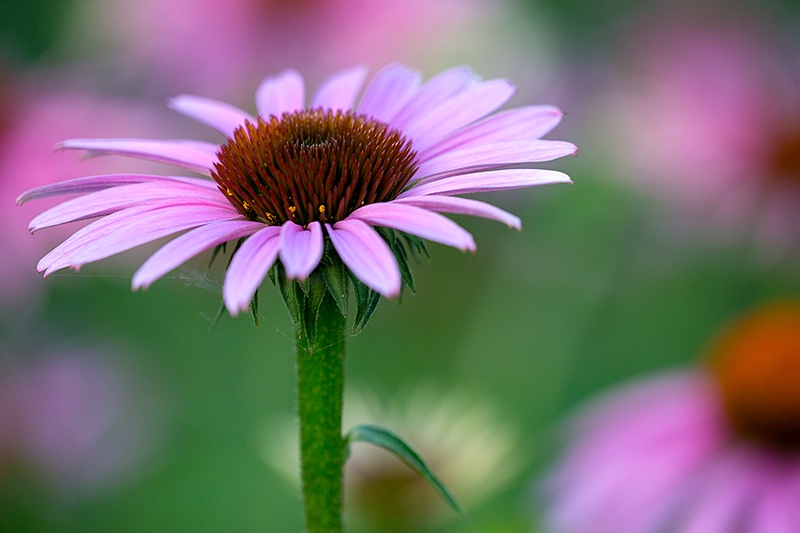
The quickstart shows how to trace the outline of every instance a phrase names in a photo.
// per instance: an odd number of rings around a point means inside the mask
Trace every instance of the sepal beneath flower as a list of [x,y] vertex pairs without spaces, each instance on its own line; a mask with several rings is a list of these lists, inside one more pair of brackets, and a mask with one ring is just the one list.
[[337,305],[341,313],[346,316],[348,308],[348,281],[347,270],[344,264],[340,261],[323,261],[320,266],[322,275],[329,292]]
[[[323,256],[318,267],[304,281],[288,279],[283,265],[276,263],[270,271],[269,278],[278,285],[284,302],[296,327],[312,341],[316,335],[317,312],[326,293],[330,295],[343,316],[347,316],[351,302],[356,309],[349,335],[358,335],[365,327],[377,308],[381,298],[381,294],[369,288],[352,273],[340,258],[330,241],[326,241]],[[419,260],[422,255],[429,256],[425,241],[414,236],[386,228],[376,228],[381,237],[385,240],[398,264],[401,275],[401,290],[407,288],[413,293],[415,289],[414,279],[409,259]]]
[[439,479],[416,452],[396,434],[384,428],[378,426],[363,424],[352,428],[345,434],[345,442],[348,449],[352,442],[366,442],[387,450],[398,458],[431,486],[453,510],[463,518],[467,516],[465,509],[461,506],[447,486]]

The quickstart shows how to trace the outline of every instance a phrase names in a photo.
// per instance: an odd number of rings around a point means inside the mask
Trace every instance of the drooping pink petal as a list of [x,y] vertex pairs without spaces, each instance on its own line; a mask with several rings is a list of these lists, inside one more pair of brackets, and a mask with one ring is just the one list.
[[280,249],[280,242],[281,226],[267,226],[254,233],[242,243],[241,247],[236,251],[226,272],[223,287],[223,299],[228,310],[234,316],[247,309],[253,296],[277,257]]
[[394,128],[404,131],[409,123],[418,119],[418,117],[424,116],[456,94],[462,92],[478,83],[478,78],[469,67],[457,67],[443,71],[426,81],[422,86],[394,116],[387,122]]
[[341,71],[328,79],[319,87],[312,101],[311,108],[315,108],[330,109],[335,111],[340,110],[349,110],[353,108],[356,97],[362,85],[367,73],[367,69],[361,65],[353,68]]
[[681,533],[727,533],[735,530],[741,519],[743,510],[750,507],[758,494],[762,492],[764,487],[764,468],[750,450],[734,449],[722,452],[703,469],[696,473],[695,480],[697,484],[693,488],[697,489],[690,498],[682,520],[678,521]]
[[230,104],[213,99],[191,95],[180,95],[167,101],[169,108],[218,130],[227,137],[232,137],[234,129],[246,121],[255,122],[254,118],[248,113]]
[[277,75],[268,77],[260,84],[256,94],[256,102],[259,115],[266,119],[272,116],[280,117],[283,113],[298,111],[304,109],[305,91],[303,78],[298,72],[292,69],[288,69]]
[[233,220],[210,223],[196,228],[170,241],[148,258],[132,277],[132,289],[147,288],[156,280],[196,255],[226,242],[249,235],[264,227],[263,223],[243,220]]
[[508,80],[496,79],[482,82],[451,97],[434,108],[423,114],[417,114],[409,120],[402,130],[407,137],[412,139],[415,149],[421,151],[440,141],[449,134],[491,113],[507,102],[517,90]]
[[286,272],[287,278],[304,280],[318,265],[323,253],[323,235],[320,223],[315,221],[309,224],[307,229],[288,220],[281,226],[280,243],[280,257]]
[[792,484],[787,482],[789,477],[798,473],[796,467],[791,474],[785,471],[774,473],[773,477],[767,485],[761,498],[752,511],[752,517],[747,527],[742,530],[746,533],[758,533],[762,532],[775,533],[795,533],[800,530],[800,508],[796,505],[797,491],[797,483]]
[[[562,463],[548,479],[547,487],[556,500],[549,515],[557,530],[588,530],[630,532],[647,531],[643,524],[659,523],[674,503],[673,498],[681,495],[687,481],[693,477],[699,466],[707,463],[722,447],[718,421],[719,413],[714,402],[714,389],[705,376],[679,371],[659,379],[640,383],[600,400],[573,422],[575,439]],[[620,453],[620,442],[624,443],[624,453]]]
[[569,155],[573,155],[577,152],[577,148],[574,144],[563,141],[541,140],[531,141],[511,141],[487,144],[449,151],[429,160],[420,162],[416,175],[423,178],[417,183],[421,184],[448,176],[493,169],[505,165],[548,161]]
[[[679,442],[695,448],[707,458],[722,446],[727,430],[722,428],[720,409],[714,398],[715,391],[707,376],[695,373],[677,372],[671,373],[656,380],[650,380],[628,387],[621,392],[616,391],[607,398],[601,400],[574,422],[574,435],[583,437],[574,439],[566,466],[558,469],[558,476],[576,479],[582,477],[584,473],[619,453],[619,441],[626,442],[627,447],[648,450],[660,442]],[[659,424],[652,424],[653,419],[659,420]]]
[[539,139],[553,129],[561,120],[563,112],[554,106],[544,105],[538,105],[511,109],[494,114],[472,124],[445,138],[419,154],[420,160],[427,160],[450,150],[477,147],[489,143],[523,140],[532,140]]
[[62,195],[89,193],[117,186],[130,184],[164,180],[165,177],[153,175],[133,174],[117,174],[113,175],[101,175],[76,178],[34,188],[26,191],[19,196],[16,201],[17,205],[21,205],[29,201]]
[[460,249],[474,251],[475,245],[473,238],[468,232],[451,220],[443,216],[419,207],[392,202],[369,204],[361,207],[349,215],[348,219],[357,219],[373,225],[388,227]]
[[701,449],[688,439],[666,438],[645,443],[626,443],[624,453],[620,453],[619,444],[613,452],[599,455],[596,462],[592,464],[591,476],[586,476],[586,471],[578,472],[566,479],[562,478],[562,487],[552,483],[550,487],[558,503],[550,507],[549,520],[555,531],[583,531],[588,524],[598,531],[612,531],[622,533],[632,533],[648,530],[642,526],[660,518],[670,504],[669,497],[679,492],[685,482],[709,456],[708,450]]
[[476,216],[498,221],[518,230],[521,230],[521,222],[519,218],[510,213],[490,204],[476,200],[465,198],[449,196],[430,195],[428,196],[413,196],[396,199],[392,203],[410,205],[438,212]]
[[178,140],[113,139],[70,139],[56,145],[56,149],[71,149],[84,150],[89,157],[104,155],[119,155],[178,166],[207,175],[213,167],[213,163],[217,160],[215,153],[219,147],[214,144],[200,141]]
[[401,286],[401,277],[398,265],[388,245],[380,235],[367,224],[357,219],[347,219],[338,222],[332,227],[326,223],[327,231],[333,245],[342,261],[366,286],[387,297],[392,297],[399,294]]
[[369,116],[379,121],[388,123],[419,89],[422,78],[420,73],[413,71],[402,65],[394,64],[386,67],[377,73],[367,86],[357,108],[358,113]]
[[163,181],[185,183],[216,190],[218,187],[216,183],[207,179],[177,176],[167,176],[136,174],[115,174],[113,175],[101,175],[76,178],[30,189],[19,196],[16,201],[17,205],[21,205],[28,201],[63,195],[89,193],[120,186],[139,183],[159,182]]
[[68,267],[78,268],[84,264],[105,258],[153,240],[210,222],[233,219],[241,216],[233,208],[206,204],[190,203],[175,205],[175,201],[166,201],[160,204],[150,204],[118,211],[100,219],[80,229],[40,260],[37,269],[45,272],[45,277],[60,269]]
[[437,194],[452,195],[505,190],[557,183],[573,183],[568,175],[558,171],[539,169],[503,169],[456,176],[441,179],[413,187],[402,193],[399,197],[405,197]]
[[160,203],[169,199],[185,201],[194,200],[224,205],[228,202],[218,191],[203,187],[194,186],[183,182],[162,180],[148,183],[138,183],[105,189],[63,202],[35,217],[28,226],[31,232],[67,223],[105,215],[122,209],[150,203]]

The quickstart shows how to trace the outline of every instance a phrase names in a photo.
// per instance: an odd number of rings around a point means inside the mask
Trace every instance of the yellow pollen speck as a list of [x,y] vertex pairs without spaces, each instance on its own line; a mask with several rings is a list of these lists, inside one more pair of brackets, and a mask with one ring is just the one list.
[[319,206],[318,210],[320,214],[324,214],[326,210],[326,209],[324,204]]
[[251,209],[250,205],[245,201],[243,201],[242,204],[243,209],[250,211]]

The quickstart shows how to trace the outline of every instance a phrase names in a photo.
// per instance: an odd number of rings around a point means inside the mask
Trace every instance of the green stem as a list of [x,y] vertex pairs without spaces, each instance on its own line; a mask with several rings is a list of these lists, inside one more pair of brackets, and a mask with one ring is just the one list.
[[297,384],[302,480],[306,528],[309,533],[342,533],[342,492],[345,449],[341,426],[343,398],[345,336],[345,318],[330,295],[326,291],[316,313],[303,313],[305,324],[296,324],[297,334]]

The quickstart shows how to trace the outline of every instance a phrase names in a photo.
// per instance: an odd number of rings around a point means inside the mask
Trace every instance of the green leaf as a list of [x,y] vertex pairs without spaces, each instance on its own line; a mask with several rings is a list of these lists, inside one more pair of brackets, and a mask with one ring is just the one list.
[[305,309],[307,329],[310,341],[314,343],[316,339],[317,327],[319,312],[322,302],[328,291],[327,286],[318,271],[314,271],[306,281],[305,287],[306,305]]
[[359,334],[364,328],[376,309],[381,297],[379,293],[368,288],[360,281],[353,276],[352,279],[356,301],[356,315],[351,334],[354,336]]
[[258,304],[258,290],[256,290],[252,297],[249,305],[250,313],[256,327],[260,326],[259,325]]
[[329,264],[322,264],[322,275],[327,287],[343,316],[347,316],[347,310],[348,280],[346,268],[339,258],[337,258]]
[[282,268],[276,274],[277,279],[281,295],[285,305],[290,314],[296,328],[301,332],[303,336],[308,336],[305,320],[305,308],[306,298],[299,283],[294,280],[287,280],[285,274]]
[[363,424],[351,428],[345,437],[348,445],[352,442],[367,442],[382,448],[392,453],[424,479],[444,500],[454,511],[463,517],[466,517],[466,512],[450,491],[437,477],[415,451],[396,434],[384,428],[378,426]]

